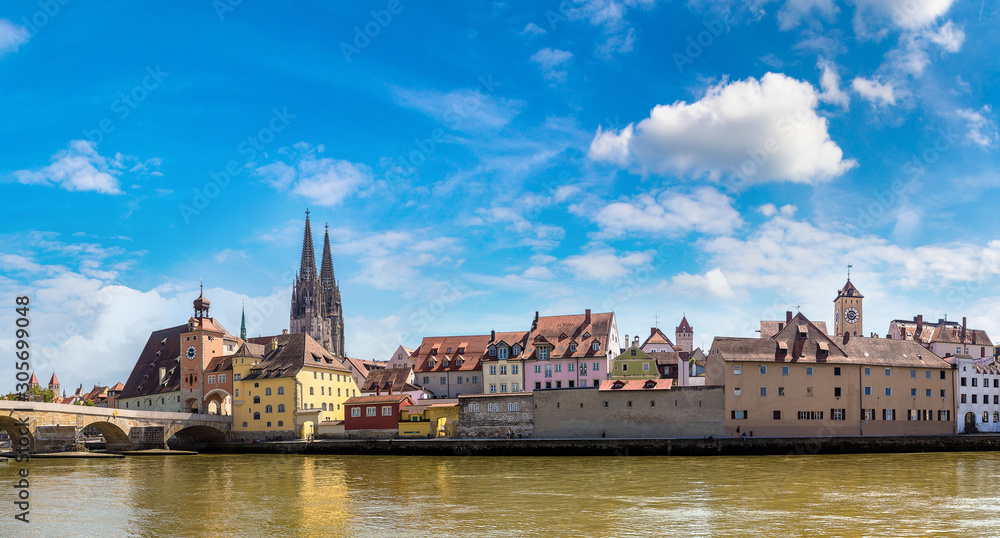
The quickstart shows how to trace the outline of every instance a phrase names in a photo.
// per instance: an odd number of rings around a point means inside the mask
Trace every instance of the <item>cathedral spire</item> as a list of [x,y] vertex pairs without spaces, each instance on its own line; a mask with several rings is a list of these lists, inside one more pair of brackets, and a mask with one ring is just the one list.
[[242,340],[246,341],[246,336],[245,313],[245,303],[244,303],[242,311],[240,336]]
[[335,286],[335,278],[330,247],[328,225],[326,225],[325,228],[324,245],[321,263],[320,276],[321,282],[324,289],[330,289]]
[[306,217],[303,244],[299,274],[303,279],[310,280],[315,279],[316,275],[316,267],[309,215],[309,211],[307,208],[306,213]]

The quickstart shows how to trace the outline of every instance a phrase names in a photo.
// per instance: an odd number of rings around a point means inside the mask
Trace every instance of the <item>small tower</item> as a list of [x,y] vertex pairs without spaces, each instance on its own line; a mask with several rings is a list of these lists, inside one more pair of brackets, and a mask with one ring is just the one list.
[[841,336],[846,332],[853,336],[863,336],[863,296],[853,284],[850,279],[850,270],[852,266],[848,264],[848,280],[842,289],[838,291],[837,297],[834,301],[835,310],[834,321],[834,336]]
[[31,377],[29,381],[29,390],[32,388],[39,387],[40,385],[39,381],[34,372],[32,372]]
[[54,372],[53,373],[48,384],[48,388],[53,391],[53,394],[58,397],[60,393],[60,384]]
[[680,323],[675,330],[675,340],[678,351],[685,352],[689,352],[693,351],[693,328],[686,319],[686,315],[683,315]]

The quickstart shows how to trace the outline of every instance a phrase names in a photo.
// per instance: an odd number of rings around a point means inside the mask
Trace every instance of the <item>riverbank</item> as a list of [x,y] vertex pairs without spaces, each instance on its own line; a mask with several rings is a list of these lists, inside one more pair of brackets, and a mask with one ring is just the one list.
[[1000,451],[1000,435],[952,435],[944,436],[806,438],[750,438],[745,440],[734,438],[676,439],[398,439],[290,441],[261,443],[220,443],[188,448],[211,454],[311,454],[465,456],[641,456],[784,455],[938,452]]

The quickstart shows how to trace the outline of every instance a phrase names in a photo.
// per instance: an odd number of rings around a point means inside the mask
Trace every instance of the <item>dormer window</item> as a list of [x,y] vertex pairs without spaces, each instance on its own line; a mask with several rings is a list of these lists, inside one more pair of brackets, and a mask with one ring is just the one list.
[[592,345],[592,350],[595,351],[599,351],[600,347],[600,343],[595,341]]
[[512,349],[512,355],[515,357],[519,356],[521,352],[521,348],[519,345],[515,345]]
[[459,354],[463,354],[465,353],[465,349],[464,347],[460,347],[457,349],[457,353]]
[[565,333],[561,333],[559,337],[561,339],[567,338],[567,335]]
[[428,364],[430,368],[434,368],[436,363],[437,362],[433,359],[431,359]]
[[538,356],[539,360],[548,360],[549,356],[549,351],[547,347],[542,347],[538,349]]
[[499,360],[506,360],[508,356],[508,349],[505,347],[500,347],[498,351],[498,356]]
[[459,358],[455,360],[455,366],[457,367],[461,367],[462,363],[462,359]]
[[588,338],[592,336],[591,335],[589,332],[585,332],[583,336],[584,338]]
[[448,347],[446,353],[450,354],[452,350],[453,349],[449,347],[449,349]]
[[442,366],[444,367],[448,367],[449,360],[446,357],[442,362]]
[[[631,356],[636,356],[636,348],[635,350],[634,348],[630,350],[631,352]],[[596,351],[596,348],[595,349]]]
[[569,351],[572,352],[576,352],[577,350],[577,344],[575,343],[571,343],[569,346]]
[[495,346],[490,346],[489,351],[489,355],[492,356],[497,356],[497,350]]
[[431,351],[431,355],[437,355],[438,353],[438,348],[433,348]]

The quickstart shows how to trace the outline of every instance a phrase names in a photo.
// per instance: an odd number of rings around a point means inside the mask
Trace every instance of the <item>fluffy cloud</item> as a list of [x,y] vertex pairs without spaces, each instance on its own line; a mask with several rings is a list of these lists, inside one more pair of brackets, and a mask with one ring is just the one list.
[[596,249],[583,254],[571,256],[563,260],[563,264],[579,279],[606,281],[612,279],[624,278],[636,270],[650,265],[654,256],[648,252],[628,252],[618,255],[614,249]]
[[589,154],[590,159],[618,164],[632,163],[643,171],[690,176],[738,177],[747,183],[778,181],[809,183],[826,180],[839,176],[857,164],[853,159],[844,160],[841,148],[831,140],[827,130],[827,120],[815,113],[820,97],[812,85],[778,73],[768,73],[759,81],[753,78],[730,83],[724,82],[710,88],[702,99],[693,103],[681,102],[656,106],[649,117],[635,126],[630,125],[618,132],[598,130],[591,144]]
[[477,89],[461,89],[448,92],[442,92],[434,90],[414,90],[394,87],[393,94],[398,104],[416,109],[429,115],[450,129],[460,130],[495,129],[505,126],[517,116],[525,105],[524,101],[507,99],[487,94]]
[[898,28],[912,30],[926,27],[932,24],[940,17],[946,14],[955,0],[854,0],[856,8],[854,19],[855,30],[859,35],[881,37],[884,33],[884,25],[890,24]]
[[840,78],[836,66],[829,62],[820,62],[819,66],[822,70],[820,85],[823,91],[819,96],[820,100],[824,102],[828,102],[846,108],[849,106],[849,95],[840,88]]
[[325,151],[324,145],[312,146],[304,142],[300,142],[289,148],[281,148],[278,154],[287,155],[289,162],[277,161],[256,168],[253,174],[278,191],[288,191],[321,205],[333,207],[338,205],[351,195],[370,185],[373,181],[371,169],[364,165],[319,156]]
[[331,229],[331,237],[342,240],[331,246],[333,250],[345,256],[354,256],[363,267],[350,282],[365,285],[378,290],[400,291],[406,297],[423,296],[443,283],[422,276],[420,269],[427,266],[459,266],[464,260],[458,257],[462,248],[454,238],[434,235],[432,230],[393,230],[368,234],[357,234],[347,229]]
[[531,61],[539,65],[546,80],[558,82],[565,81],[567,74],[565,67],[572,61],[573,53],[564,50],[548,48],[543,48],[531,56]]
[[801,21],[814,13],[826,20],[831,21],[835,19],[839,9],[833,0],[787,0],[779,10],[777,16],[780,30],[788,30],[798,26]]
[[672,280],[672,284],[681,291],[690,291],[694,290],[707,293],[713,297],[726,300],[736,298],[736,294],[730,285],[726,276],[720,268],[716,267],[708,271],[703,275],[693,275],[686,273],[681,273],[674,276]]
[[544,29],[534,23],[528,22],[521,32],[522,34],[531,35],[543,35],[549,33]]
[[656,234],[672,236],[680,236],[692,232],[716,235],[730,234],[744,222],[732,205],[732,200],[715,189],[708,187],[702,187],[689,194],[666,190],[656,194],[643,194],[630,201],[612,203],[601,209],[593,217],[594,222],[599,225],[604,236],[614,237],[633,232],[644,234]]
[[136,159],[119,154],[111,158],[104,157],[99,154],[93,142],[82,140],[73,140],[68,149],[60,151],[51,157],[51,164],[43,168],[15,171],[14,176],[19,183],[57,186],[69,191],[91,191],[108,194],[121,194],[118,178],[123,171],[130,168],[139,172],[150,173],[150,169],[158,167],[159,159],[152,159],[136,164]]
[[995,147],[999,137],[996,123],[992,117],[992,110],[989,105],[985,105],[977,111],[970,109],[960,109],[956,111],[957,116],[967,122],[967,139],[971,142],[981,147],[986,148]]
[[30,38],[30,33],[28,29],[14,24],[7,19],[0,19],[0,57],[3,57],[7,53],[16,51],[19,47],[27,42]]
[[852,81],[852,89],[856,92],[863,98],[871,103],[875,107],[896,105],[897,93],[892,84],[887,82],[883,84],[877,80],[858,77]]
[[556,247],[565,234],[563,228],[531,221],[525,215],[523,210],[505,206],[497,206],[489,208],[480,208],[477,212],[481,219],[483,224],[506,224],[506,231],[521,237],[521,244],[540,249],[548,249]]

